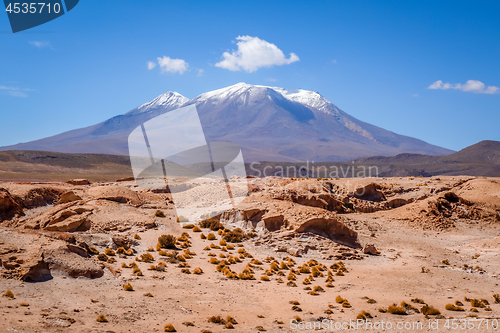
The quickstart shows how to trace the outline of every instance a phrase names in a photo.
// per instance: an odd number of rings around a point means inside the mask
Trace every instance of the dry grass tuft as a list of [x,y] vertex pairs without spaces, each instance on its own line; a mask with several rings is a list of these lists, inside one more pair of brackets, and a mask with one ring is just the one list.
[[134,291],[134,290],[131,284],[130,283],[126,283],[128,284],[123,285],[124,290],[129,291]]
[[193,326],[194,327],[195,326],[193,322],[183,322],[182,324],[188,327]]
[[160,244],[161,248],[174,249],[176,249],[176,238],[172,235],[166,234],[168,235],[161,235],[158,239],[158,243]]
[[293,305],[292,308],[293,311],[302,312],[302,310],[299,306],[295,305]]
[[158,209],[155,213],[155,217],[159,217],[162,218],[166,217],[163,211],[159,210]]
[[140,259],[142,262],[149,263],[154,261],[154,256],[149,253],[145,253],[140,256]]
[[145,293],[144,296],[149,297],[153,297],[153,295],[152,294],[148,292],[149,293]]
[[216,236],[212,233],[209,233],[207,237],[207,240],[216,240]]
[[193,270],[193,274],[199,275],[203,274],[203,270],[199,267],[198,267]]
[[226,320],[220,316],[213,316],[208,318],[208,322],[211,323],[217,324],[224,325],[226,324]]
[[12,291],[11,290],[7,290],[3,295],[5,297],[7,297],[13,299],[14,297],[14,295]]
[[456,306],[452,304],[447,304],[445,307],[446,310],[451,311],[465,311],[465,309],[459,306]]
[[435,315],[439,315],[440,313],[440,311],[436,309],[431,306],[424,305],[421,310],[422,314],[426,315],[424,316]]
[[164,328],[164,332],[177,332],[172,323],[169,323],[165,325]]
[[406,309],[405,308],[401,306],[396,306],[398,305],[394,304],[390,306],[389,306],[387,310],[388,313],[396,315],[407,315]]
[[358,320],[362,320],[366,321],[368,319],[374,318],[373,317],[370,313],[366,311],[362,311],[356,318]]
[[89,247],[88,249],[88,253],[92,255],[98,255],[99,253],[99,251],[94,247]]
[[139,240],[141,240],[141,237],[137,234],[135,234],[134,237],[134,239]]
[[106,316],[103,315],[99,315],[96,320],[98,322],[108,322],[108,318],[107,320]]
[[417,298],[413,298],[415,299],[411,299],[411,302],[419,304],[425,304],[424,300]]

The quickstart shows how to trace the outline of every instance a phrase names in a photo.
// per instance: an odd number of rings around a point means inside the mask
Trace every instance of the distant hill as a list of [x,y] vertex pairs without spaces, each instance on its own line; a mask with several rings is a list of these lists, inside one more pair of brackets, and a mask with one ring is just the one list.
[[53,151],[68,153],[92,153],[122,155],[128,155],[128,146],[127,139],[132,130],[146,121],[183,106],[196,105],[207,140],[237,143],[243,149],[243,156],[246,162],[259,161],[297,162],[304,161],[346,161],[361,157],[377,155],[392,156],[403,153],[434,155],[447,155],[453,151],[427,143],[418,139],[394,133],[359,120],[341,110],[317,92],[299,89],[288,89],[239,83],[231,86],[202,94],[190,100],[175,92],[167,92],[129,112],[115,117],[95,125],[66,132],[47,138],[0,148],[0,150],[30,150]]
[[[401,154],[391,157],[377,156],[357,159],[349,162],[318,162],[314,163],[270,162],[246,163],[247,175],[259,176],[306,177],[337,177],[341,178],[352,177],[354,168],[356,176],[358,171],[365,169],[368,177],[370,168],[373,176],[385,177],[400,176],[415,176],[460,175],[500,177],[500,141],[482,141],[458,152],[445,156],[435,156],[412,154]],[[133,177],[128,156],[96,154],[72,154],[37,151],[2,151],[0,155],[0,180],[32,181],[37,180],[60,180],[64,181],[73,178],[87,178],[94,181],[99,180],[113,181],[120,178]]]

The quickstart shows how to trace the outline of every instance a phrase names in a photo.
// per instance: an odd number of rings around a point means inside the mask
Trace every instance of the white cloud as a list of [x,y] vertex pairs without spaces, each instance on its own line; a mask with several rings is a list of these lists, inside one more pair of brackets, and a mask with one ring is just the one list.
[[275,82],[278,80],[274,78],[266,78],[265,81],[271,82]]
[[198,69],[198,73],[197,76],[203,76],[204,72],[204,69]]
[[147,65],[148,70],[150,70],[156,67],[156,63],[152,62],[153,61],[149,61],[148,60]]
[[215,64],[215,66],[233,71],[238,71],[243,70],[250,73],[264,67],[278,66],[292,63],[300,60],[298,56],[294,53],[290,53],[290,57],[287,59],[284,53],[274,44],[268,42],[257,37],[245,36],[237,36],[237,41],[238,50],[233,50],[232,53],[224,52],[222,56],[223,60]]
[[162,73],[174,73],[178,72],[178,73],[182,74],[187,70],[189,65],[188,64],[185,60],[181,59],[173,59],[169,57],[165,56],[157,58]]
[[28,97],[27,93],[25,92],[30,91],[33,89],[21,88],[9,86],[5,86],[1,85],[0,87],[0,91],[3,91],[8,95],[15,97],[20,97],[24,98]]
[[331,62],[334,64],[337,64],[337,60],[335,59],[334,58]]
[[464,84],[457,83],[455,84],[448,83],[444,83],[440,79],[431,84],[427,89],[435,89],[446,90],[451,89],[460,90],[465,92],[469,92],[487,94],[495,94],[500,93],[500,88],[495,86],[487,86],[480,81],[476,80],[469,80]]
[[49,47],[53,49],[49,42],[45,41],[29,41],[28,43],[35,47],[40,48]]

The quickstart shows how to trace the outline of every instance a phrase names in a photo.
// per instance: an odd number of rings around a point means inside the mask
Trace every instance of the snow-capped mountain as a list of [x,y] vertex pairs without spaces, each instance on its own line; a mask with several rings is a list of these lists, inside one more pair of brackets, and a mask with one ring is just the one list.
[[63,133],[49,138],[2,148],[0,150],[16,149],[84,153],[128,154],[127,141],[128,134],[135,128],[144,122],[166,112],[191,104],[196,104],[207,141],[224,141],[237,143],[242,148],[245,161],[342,161],[369,156],[391,156],[403,153],[414,153],[432,155],[445,155],[453,151],[431,145],[423,141],[394,133],[358,120],[341,110],[317,92],[300,89],[288,89],[239,83],[228,87],[204,93],[190,100],[176,92],[167,92],[123,115],[117,116],[96,125]]

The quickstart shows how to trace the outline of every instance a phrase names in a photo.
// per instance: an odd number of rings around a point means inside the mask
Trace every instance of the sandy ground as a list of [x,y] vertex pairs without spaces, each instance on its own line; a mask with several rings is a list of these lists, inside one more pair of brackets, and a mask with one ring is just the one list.
[[[204,274],[183,274],[177,264],[167,263],[165,272],[149,270],[149,266],[168,259],[155,252],[150,252],[156,260],[152,263],[136,262],[145,276],[134,276],[131,268],[119,268],[124,262],[128,264],[134,261],[134,256],[123,258],[116,256],[117,262],[108,266],[103,276],[95,279],[73,278],[57,273],[48,281],[31,283],[10,279],[0,279],[0,293],[11,290],[16,298],[0,297],[1,332],[150,332],[163,331],[166,323],[172,323],[177,332],[224,332],[232,330],[206,320],[211,316],[234,317],[238,323],[233,330],[237,332],[279,332],[312,331],[314,323],[326,319],[329,326],[321,331],[330,332],[342,331],[342,324],[353,320],[364,310],[371,314],[372,329],[362,326],[350,328],[356,331],[381,332],[500,332],[500,304],[496,304],[492,294],[500,294],[500,223],[456,219],[453,228],[442,230],[422,229],[406,218],[421,207],[421,201],[391,210],[346,214],[347,224],[356,226],[361,244],[373,243],[381,253],[377,255],[364,255],[357,249],[363,260],[343,260],[348,271],[344,276],[334,275],[333,288],[326,287],[327,271],[323,271],[324,277],[316,277],[309,287],[320,286],[326,291],[315,295],[309,295],[302,282],[309,274],[297,274],[297,287],[286,286],[288,270],[284,270],[284,283],[277,283],[278,274],[270,275],[270,281],[259,280],[269,266],[266,257],[273,257],[280,262],[293,258],[296,262],[295,268],[313,259],[329,267],[339,260],[326,258],[322,252],[311,250],[299,257],[293,257],[285,252],[275,252],[273,248],[255,245],[251,240],[243,243],[243,248],[264,265],[254,265],[256,280],[232,280],[216,270],[216,265],[210,264],[208,253],[237,255],[238,246],[227,252],[217,249],[203,250],[212,243],[219,245],[220,235],[213,241],[200,239],[200,233],[185,229],[171,219],[156,219],[158,228],[138,232],[141,238],[134,248],[137,257],[146,252],[149,247],[155,247],[159,236],[165,234],[180,236],[183,231],[189,233],[192,245],[189,249],[197,254],[187,261],[191,271],[200,266]],[[421,299],[427,304],[439,310],[442,317],[431,316],[427,318],[421,313],[398,315],[378,312],[395,303],[405,302],[421,309],[423,304],[411,303],[414,298]],[[456,193],[473,198],[483,195],[498,198],[499,187],[489,179],[469,183],[469,190],[465,187],[457,188]],[[488,300],[490,311],[480,308],[473,313],[471,303],[464,298]],[[461,300],[465,312],[445,310],[445,305]],[[253,258],[247,258],[230,268],[240,273]],[[345,308],[335,301],[339,295],[348,301],[352,307]],[[396,179],[403,187],[412,182],[423,182],[418,179]],[[291,323],[294,316],[298,316],[304,321],[302,327]],[[298,301],[301,312],[293,311],[291,301]],[[105,315],[109,321],[104,324],[95,320],[100,315]],[[135,291],[125,291],[122,286],[129,282]],[[368,304],[366,299],[374,299],[376,303]],[[10,232],[4,226],[0,232]],[[202,229],[205,235],[212,231]],[[185,326],[189,321],[195,326]],[[96,247],[102,252],[105,247]],[[475,320],[474,315],[484,320]],[[468,324],[468,329],[460,328]]]

